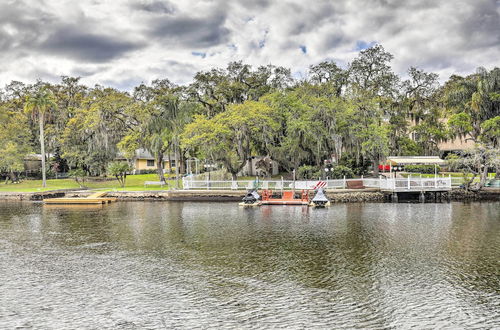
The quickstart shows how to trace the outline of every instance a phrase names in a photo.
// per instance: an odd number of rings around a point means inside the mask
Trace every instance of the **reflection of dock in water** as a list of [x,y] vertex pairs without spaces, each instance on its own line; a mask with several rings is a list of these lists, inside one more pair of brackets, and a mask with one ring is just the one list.
[[61,198],[56,198],[44,199],[43,202],[48,205],[50,204],[65,205],[96,205],[108,204],[117,200],[116,198],[105,197],[108,192],[97,192],[89,196],[78,198],[79,197],[73,198],[69,198],[65,197]]
[[51,209],[63,209],[68,210],[66,209],[79,210],[100,210],[104,207],[102,203],[86,204],[74,204],[54,203],[47,203],[49,204],[44,204],[44,208]]

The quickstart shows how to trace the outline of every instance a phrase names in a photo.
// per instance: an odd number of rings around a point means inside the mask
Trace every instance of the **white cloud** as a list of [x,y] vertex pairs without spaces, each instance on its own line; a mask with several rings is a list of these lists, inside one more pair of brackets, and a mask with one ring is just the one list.
[[[309,65],[332,58],[344,65],[356,57],[358,46],[378,42],[394,55],[393,67],[396,72],[403,75],[410,65],[439,73],[442,81],[452,74],[467,74],[479,66],[491,67],[500,65],[500,2],[496,0],[459,0],[411,1],[377,0],[309,1],[209,1],[122,0],[116,1],[82,0],[77,2],[68,0],[52,0],[43,2],[11,1],[0,4],[0,85],[15,80],[31,82],[39,78],[55,81],[59,75],[80,75],[89,86],[98,83],[129,89],[140,81],[148,82],[157,78],[166,78],[178,83],[188,83],[196,71],[225,66],[229,61],[240,60],[253,65],[273,64],[289,67],[295,72],[305,72]],[[207,56],[196,56],[203,52]],[[305,46],[306,54],[300,49]]]

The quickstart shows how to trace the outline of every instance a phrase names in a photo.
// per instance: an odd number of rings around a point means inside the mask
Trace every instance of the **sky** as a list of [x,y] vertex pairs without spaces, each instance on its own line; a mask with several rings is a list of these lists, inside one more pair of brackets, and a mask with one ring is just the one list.
[[0,0],[0,87],[14,80],[30,83],[40,79],[57,83],[62,75],[82,77],[82,82],[90,86],[97,84],[128,90],[141,83],[150,83],[153,79],[166,78],[178,84],[188,84],[196,72],[226,66],[228,62],[241,60],[254,66],[271,64],[288,67],[296,78],[306,78],[308,66],[330,59],[345,67],[362,50],[379,43],[396,58],[391,62],[394,71],[403,76],[410,66],[438,73],[442,82],[452,74],[464,75],[474,72],[479,65],[489,69],[500,65],[500,0],[275,0],[197,0]]

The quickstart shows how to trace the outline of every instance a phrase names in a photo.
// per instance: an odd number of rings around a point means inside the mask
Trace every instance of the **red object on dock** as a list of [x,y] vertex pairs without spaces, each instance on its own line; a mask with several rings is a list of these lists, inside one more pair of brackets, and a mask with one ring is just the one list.
[[263,190],[261,194],[262,198],[261,205],[309,205],[309,195],[308,190],[301,190],[301,198],[295,198],[295,191],[284,191],[281,198],[273,198],[272,190]]

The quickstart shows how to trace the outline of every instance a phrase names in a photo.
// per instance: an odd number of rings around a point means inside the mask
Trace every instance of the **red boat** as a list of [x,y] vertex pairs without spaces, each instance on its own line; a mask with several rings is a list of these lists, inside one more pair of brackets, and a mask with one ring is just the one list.
[[300,194],[300,198],[295,198],[295,191],[283,191],[283,192],[281,197],[273,197],[273,190],[262,190],[262,199],[260,203],[262,205],[309,205],[310,202],[309,197],[309,190],[302,190]]

